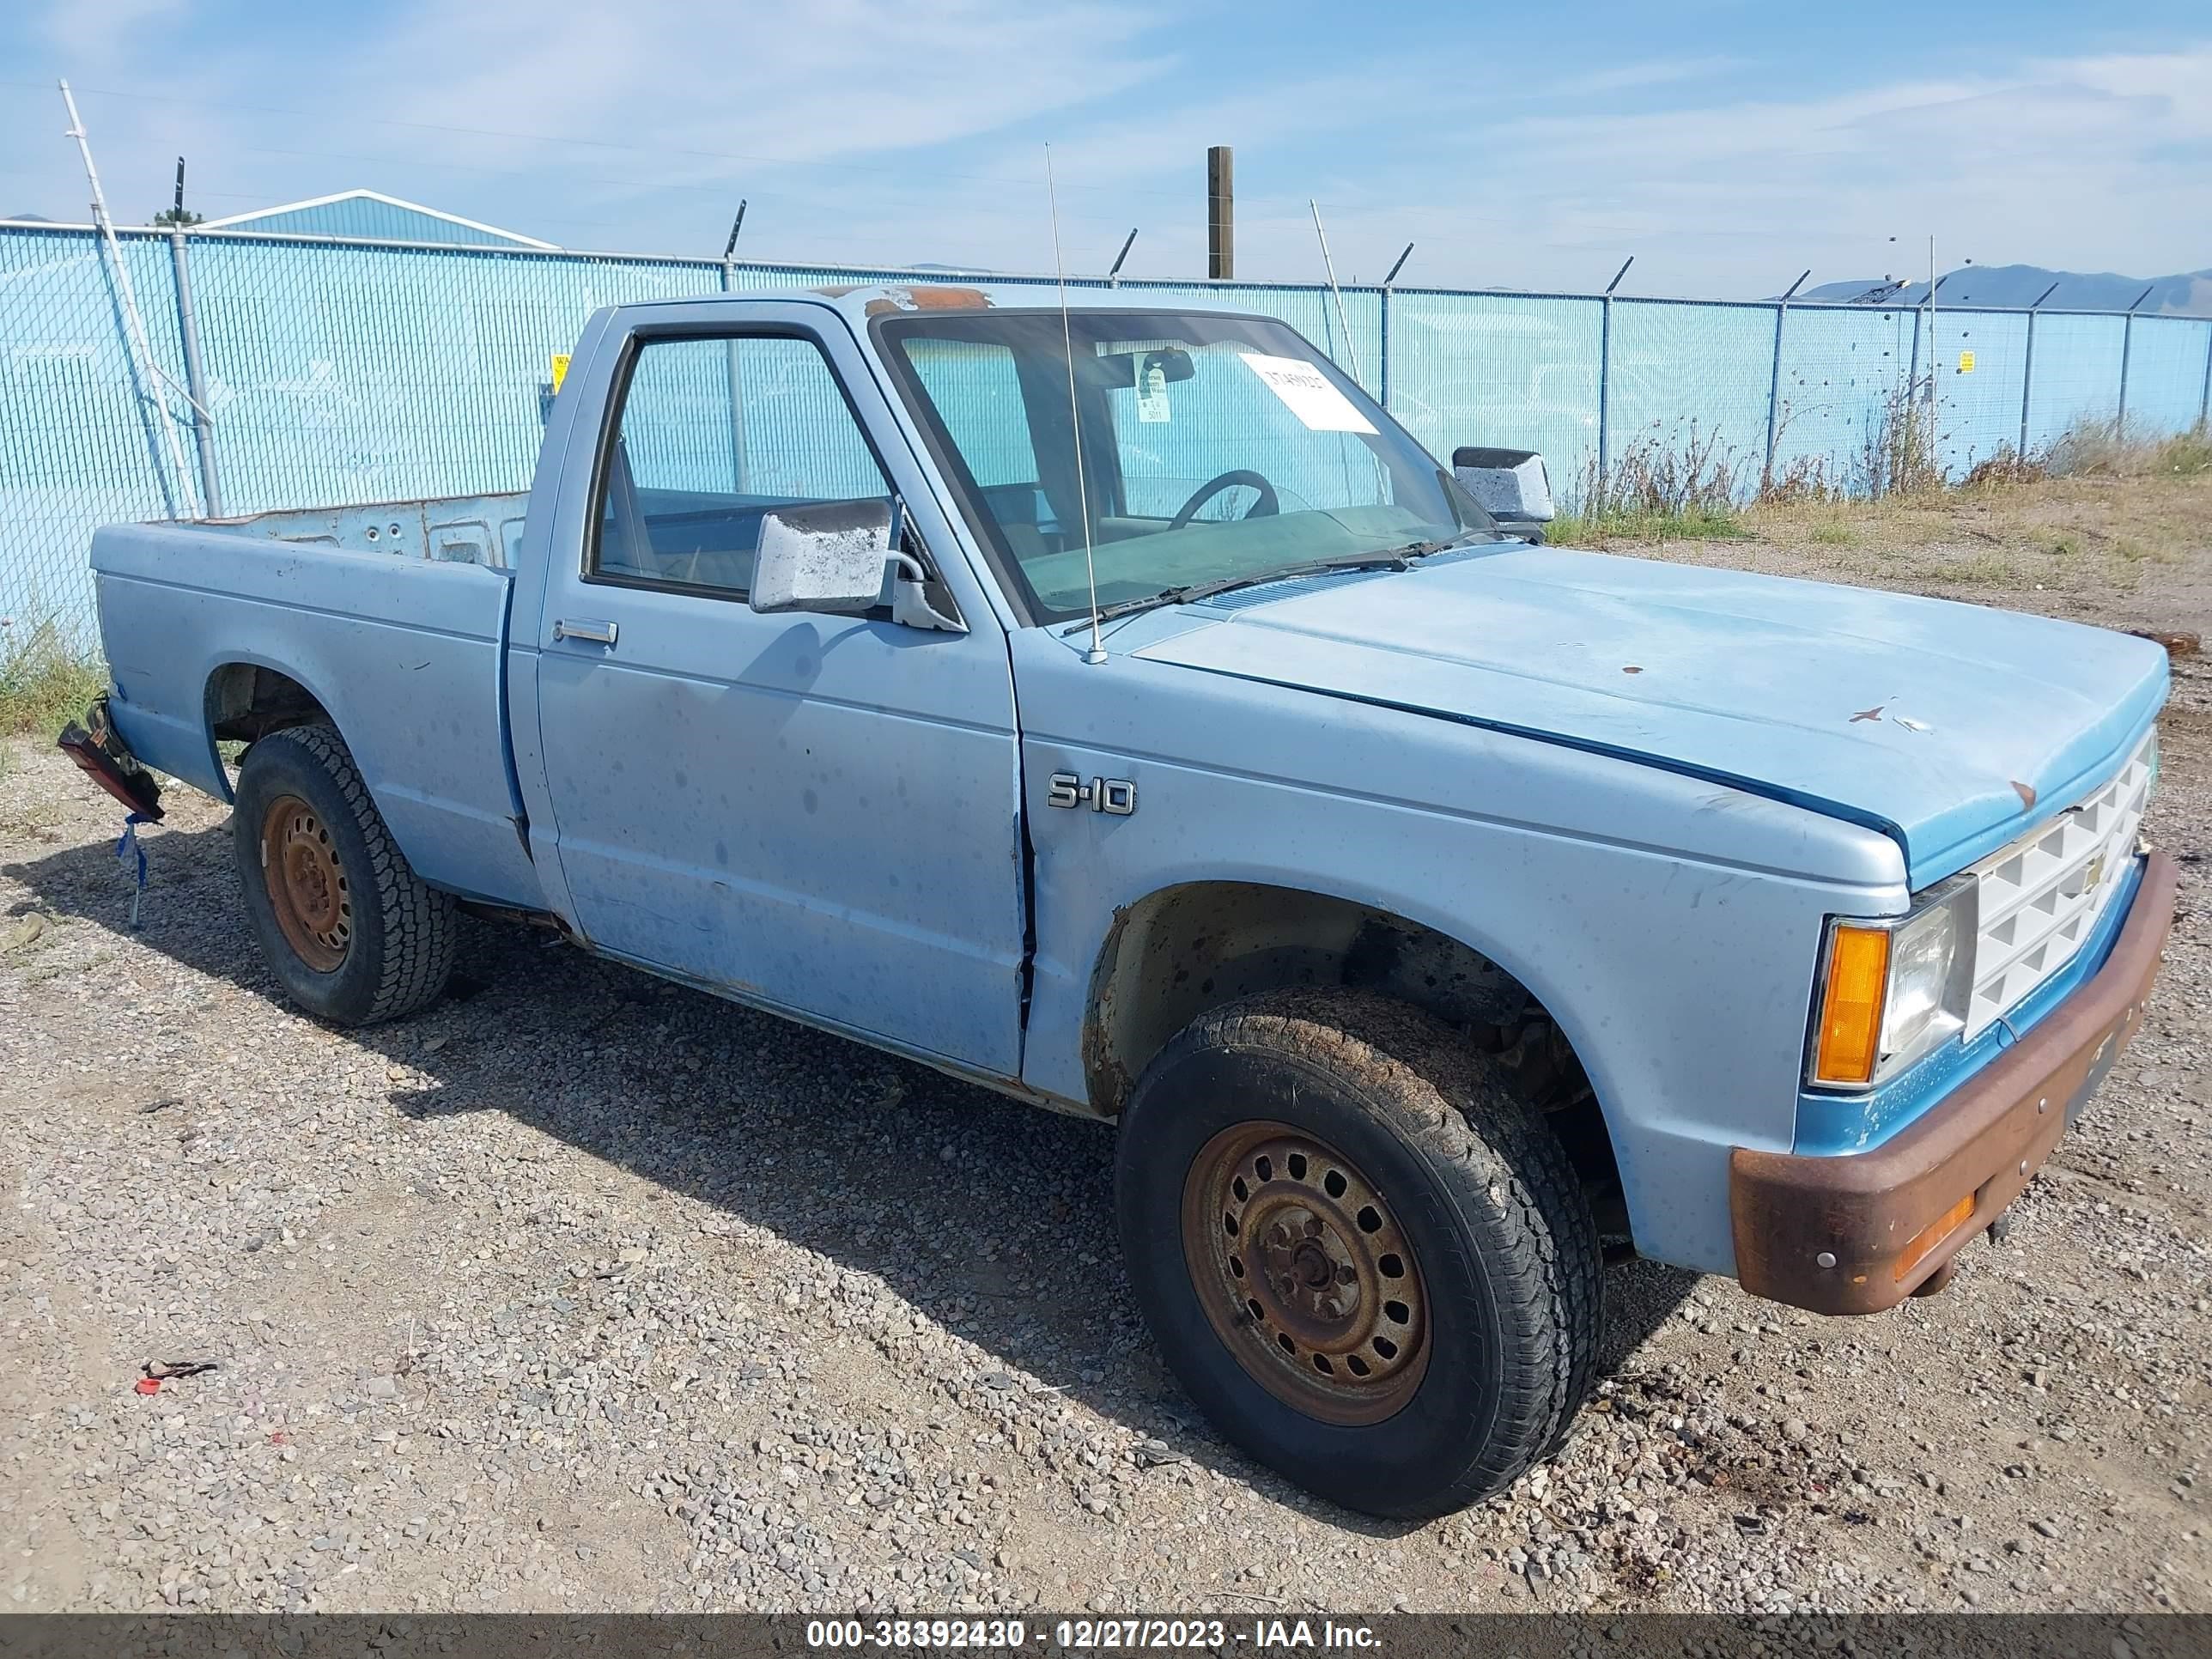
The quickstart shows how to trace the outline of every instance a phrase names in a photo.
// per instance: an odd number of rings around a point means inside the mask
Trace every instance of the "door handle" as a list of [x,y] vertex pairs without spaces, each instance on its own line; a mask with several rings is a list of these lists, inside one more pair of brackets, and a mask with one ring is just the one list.
[[555,641],[568,639],[589,641],[613,647],[617,640],[617,624],[612,621],[581,620],[570,621],[556,619],[552,630]]

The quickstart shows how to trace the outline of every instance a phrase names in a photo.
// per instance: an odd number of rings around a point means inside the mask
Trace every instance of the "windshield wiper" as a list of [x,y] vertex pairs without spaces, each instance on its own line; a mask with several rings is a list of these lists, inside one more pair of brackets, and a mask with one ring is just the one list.
[[[1151,595],[1120,601],[1100,609],[1096,618],[1101,622],[1161,606],[1198,602],[1229,592],[1304,576],[1347,571],[1381,569],[1405,570],[1412,568],[1408,550],[1386,550],[1310,561],[1233,577],[1170,587]],[[1091,619],[1087,616],[1063,629],[1063,637],[1090,627]]]
[[1448,538],[1409,543],[1389,550],[1393,554],[1408,559],[1422,557],[1442,551],[1454,550],[1471,544],[1472,538],[1481,536],[1498,540],[1498,533],[1492,527],[1469,527]]

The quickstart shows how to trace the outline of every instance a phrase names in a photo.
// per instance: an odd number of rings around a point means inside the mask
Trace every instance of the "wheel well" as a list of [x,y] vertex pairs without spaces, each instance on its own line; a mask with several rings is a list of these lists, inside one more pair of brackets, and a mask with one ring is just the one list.
[[251,741],[278,729],[314,723],[332,723],[328,711],[302,685],[281,672],[253,664],[232,663],[219,668],[210,678],[205,693],[206,720],[214,739]]
[[1523,1097],[1547,1115],[1599,1206],[1601,1225],[1615,1231],[1606,1212],[1618,1203],[1618,1169],[1610,1135],[1582,1063],[1549,1011],[1510,974],[1462,942],[1388,911],[1334,896],[1256,884],[1204,882],[1166,889],[1117,913],[1094,974],[1083,1049],[1091,1103],[1103,1114],[1118,1115],[1142,1070],[1175,1034],[1207,1009],[1259,992],[1303,985],[1367,988],[1423,1009],[1456,1028],[1507,1070]]

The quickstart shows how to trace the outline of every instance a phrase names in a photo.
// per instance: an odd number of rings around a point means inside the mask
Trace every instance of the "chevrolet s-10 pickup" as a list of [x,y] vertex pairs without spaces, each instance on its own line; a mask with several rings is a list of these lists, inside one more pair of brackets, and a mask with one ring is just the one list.
[[604,309],[576,343],[528,493],[100,530],[91,549],[111,690],[67,738],[81,763],[141,813],[159,813],[157,772],[231,804],[245,907],[276,979],[301,1009],[342,1026],[403,1018],[441,995],[462,910],[537,923],[604,956],[1115,1127],[1116,1218],[1132,1284],[1170,1368],[1222,1432],[1311,1491],[1376,1514],[1431,1516],[1492,1493],[1559,1443],[1593,1379],[1607,1255],[1640,1253],[1820,1314],[1870,1314],[1932,1289],[2023,1189],[2141,1019],[2174,903],[2172,863],[2139,842],[2168,669],[2148,641],[2027,614],[1543,545],[1547,489],[1534,457],[1474,449],[1443,465],[1324,356],[1278,320],[1206,310],[1041,306],[1000,290],[925,288],[737,295]]

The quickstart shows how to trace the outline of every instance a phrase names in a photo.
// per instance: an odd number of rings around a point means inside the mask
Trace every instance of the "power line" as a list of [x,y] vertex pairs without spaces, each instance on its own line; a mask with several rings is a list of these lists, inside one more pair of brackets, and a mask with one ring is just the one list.
[[[912,181],[915,169],[906,167],[810,160],[787,156],[662,145],[659,146],[524,131],[400,120],[348,111],[349,125],[377,125],[403,130],[617,150],[655,156],[673,156],[875,174]],[[82,94],[142,103],[155,103],[218,112],[263,114],[313,120],[328,112],[226,100],[215,100],[113,88],[81,88]],[[1036,186],[1035,178],[933,171],[930,179],[1027,189]],[[1070,188],[1120,195],[1133,194],[1188,201],[1188,191],[1133,185],[1071,184]],[[1273,201],[1302,208],[1309,198],[1240,191],[1244,202]],[[44,90],[46,83],[0,77],[0,85]],[[1363,204],[1323,203],[1324,206],[1357,210]]]
[[[384,167],[426,167],[514,179],[544,179],[544,171],[489,166],[478,163],[421,160],[254,145],[240,146],[243,154],[342,161]],[[562,185],[589,185],[641,191],[678,191],[708,194],[726,201],[732,190],[730,182],[690,183],[665,179],[641,179],[563,172],[557,176]],[[1036,216],[1031,210],[997,204],[963,203],[963,210],[998,213],[1034,222]],[[1125,222],[1122,215],[1069,215],[1066,216],[1119,225]],[[771,190],[757,193],[764,199],[799,201],[814,199]]]
[[[663,158],[678,157],[818,170],[897,180],[910,185],[916,176],[914,167],[818,161],[675,146],[659,146],[516,130],[402,120],[349,112],[348,121],[400,130],[587,148]],[[397,169],[421,167],[517,179],[540,179],[541,172],[469,162],[243,145],[247,153],[336,161]],[[86,94],[136,103],[169,105],[204,111],[313,118],[319,112],[284,106],[107,88],[82,88]],[[1322,202],[1319,205],[1358,216],[1385,215],[1395,222],[1443,222],[1462,238],[1474,233],[1465,210],[1380,204],[1370,200],[1352,204]],[[1243,204],[1280,203],[1286,211],[1279,221],[1267,214],[1245,216],[1245,228],[1254,233],[1294,228],[1310,198],[1239,191]],[[731,183],[701,184],[587,175],[574,181],[618,189],[677,191],[727,197]],[[1031,190],[1035,179],[930,170],[927,181]],[[1103,195],[1158,197],[1188,204],[1190,191],[1133,185],[1070,185]],[[281,192],[198,191],[204,196],[267,205],[281,205]],[[1020,208],[963,201],[961,210],[1031,218]],[[765,200],[819,204],[816,198],[750,187],[749,193]],[[884,246],[913,240],[858,235],[841,230],[840,240]],[[1073,215],[1070,217],[1117,225],[1127,222],[1122,215]],[[0,85],[43,89],[44,83],[0,76]],[[612,220],[570,220],[577,225],[611,224]],[[1557,249],[1567,245],[1546,240],[1537,245]]]

